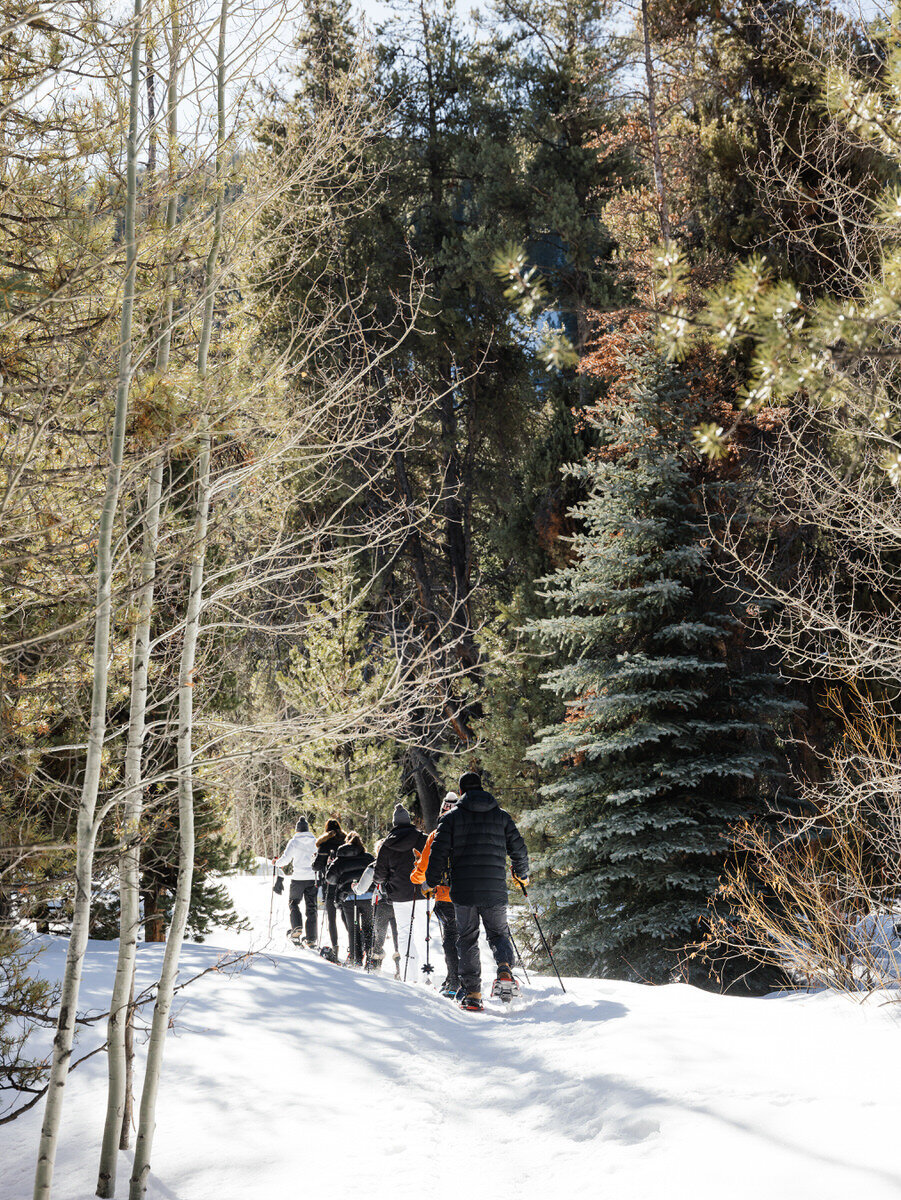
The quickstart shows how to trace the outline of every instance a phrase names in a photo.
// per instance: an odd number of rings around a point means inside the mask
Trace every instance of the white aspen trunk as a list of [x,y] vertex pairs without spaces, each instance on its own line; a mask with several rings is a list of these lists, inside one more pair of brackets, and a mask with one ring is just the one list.
[[656,101],[656,84],[651,50],[648,13],[648,0],[641,0],[641,9],[646,77],[648,92],[648,114],[655,184],[658,200],[658,212],[662,238],[665,242],[670,240],[671,235],[665,179],[661,157]]
[[130,1145],[130,1135],[133,1107],[134,1026],[135,1011],[134,1000],[134,974],[133,972],[128,1008],[126,1014],[124,1030],[125,1086],[125,1090],[119,1146],[119,1150],[128,1150]]
[[96,834],[95,816],[105,736],[112,599],[112,538],[119,497],[125,432],[132,367],[131,340],[137,254],[135,230],[137,131],[138,123],[142,0],[134,0],[129,92],[129,121],[126,154],[127,172],[125,226],[126,268],[123,291],[116,397],[109,467],[97,538],[97,566],[91,709],[84,778],[78,812],[73,920],[62,987],[33,1191],[34,1200],[50,1200],[65,1087],[71,1057],[83,961],[89,930],[93,857]]
[[[148,484],[141,577],[133,650],[129,727],[125,763],[126,790],[123,834],[126,847],[119,860],[120,888],[120,910],[119,949],[108,1024],[108,1095],[96,1193],[105,1200],[115,1196],[119,1149],[127,1148],[130,1117],[133,1037],[127,1037],[129,1021],[134,1017],[130,1004],[134,991],[134,978],[140,911],[140,856],[139,833],[143,808],[142,757],[145,732],[150,648],[150,627],[152,618],[163,471],[162,461],[153,465]],[[177,10],[173,5],[172,18],[173,39],[167,95],[167,126],[169,150],[169,192],[166,215],[167,234],[173,231],[177,215],[177,173],[174,154],[177,137],[178,77],[180,31]],[[165,269],[163,322],[156,355],[156,373],[163,374],[168,369],[173,315],[174,267],[170,260]]]
[[140,917],[139,904],[139,832],[143,806],[142,753],[146,724],[146,708],[150,654],[150,632],[163,475],[163,464],[153,465],[148,484],[141,577],[133,651],[129,729],[125,760],[125,786],[123,837],[126,846],[119,858],[120,895],[119,948],[108,1023],[108,1098],[96,1194],[106,1200],[115,1196],[117,1160],[125,1110],[127,1065],[126,1060],[125,1029],[132,991]]
[[[200,626],[210,494],[210,436],[207,431],[201,436],[197,514],[194,533],[193,558],[179,678],[178,776],[179,821],[179,868],[175,899],[154,1011],[142,1092],[133,1170],[130,1182],[129,1200],[143,1200],[146,1193],[155,1124],[155,1116],[162,1062],[180,954],[189,911],[194,861],[193,767],[193,698],[195,658]],[[226,136],[225,131],[225,77],[228,0],[222,0],[217,59],[217,101],[218,133],[216,167],[217,189],[213,235],[205,266],[203,322],[198,347],[198,377],[205,381],[215,298],[217,262],[223,222]]]
[[192,749],[193,676],[201,613],[206,543],[210,496],[210,437],[203,434],[199,462],[198,496],[190,584],[179,676],[178,776],[179,848],[178,878],[172,916],[163,959],[148,1048],[137,1133],[133,1171],[130,1183],[129,1200],[142,1200],[146,1192],[155,1123],[155,1115],[162,1061],[169,1021],[181,948],[189,912],[194,860],[194,835]]

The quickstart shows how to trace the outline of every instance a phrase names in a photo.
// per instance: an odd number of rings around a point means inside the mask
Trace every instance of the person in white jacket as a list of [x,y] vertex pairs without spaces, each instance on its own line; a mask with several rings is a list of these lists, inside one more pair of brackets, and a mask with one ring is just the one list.
[[[297,938],[303,931],[305,945],[315,947],[317,940],[317,886],[313,863],[317,853],[316,840],[305,818],[301,816],[296,823],[296,831],[287,844],[281,857],[272,861],[281,869],[293,862],[289,893],[289,910],[291,923],[290,936]],[[301,901],[305,906],[306,921],[304,929],[301,911]]]

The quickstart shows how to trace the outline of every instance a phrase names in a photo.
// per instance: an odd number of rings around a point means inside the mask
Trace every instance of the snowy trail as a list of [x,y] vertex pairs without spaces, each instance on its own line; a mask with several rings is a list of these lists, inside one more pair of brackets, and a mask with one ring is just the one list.
[[[481,1016],[463,1013],[428,989],[345,970],[284,946],[282,935],[237,976],[209,975],[181,994],[167,1055],[149,1196],[154,1200],[268,1200],[277,1195],[468,1198],[513,1194],[526,1200],[578,1194],[627,1200],[748,1198],[776,1200],[901,1200],[901,1164],[897,1150],[901,1108],[901,1032],[894,1006],[861,1008],[827,995],[758,1000],[722,998],[682,986],[653,988],[607,981],[572,980],[564,997],[553,980],[536,980],[520,1010]],[[59,1200],[85,1200],[92,1195],[104,1101],[105,1063],[98,1055],[70,1078],[56,1192]],[[28,1200],[40,1110],[0,1129],[0,1200]],[[103,1006],[115,966],[116,943],[91,943],[82,1005]],[[266,879],[234,880],[236,902],[265,934],[269,895]],[[186,946],[183,977],[216,962],[223,950],[254,939],[228,932],[213,945]],[[139,986],[153,979],[162,950],[141,945]],[[50,938],[43,970],[60,972],[66,943]],[[118,1196],[125,1196],[130,1155],[123,1155]]]

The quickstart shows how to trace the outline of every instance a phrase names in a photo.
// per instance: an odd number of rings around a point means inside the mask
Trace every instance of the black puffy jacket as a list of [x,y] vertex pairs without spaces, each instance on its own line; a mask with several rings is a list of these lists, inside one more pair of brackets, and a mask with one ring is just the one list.
[[331,831],[328,835],[322,835],[317,841],[317,853],[313,862],[313,871],[320,878],[325,872],[333,856],[339,847],[344,844],[345,834]]
[[393,828],[382,843],[377,856],[373,883],[380,885],[382,898],[395,903],[412,901],[419,892],[419,888],[413,884],[410,877],[415,865],[414,850],[421,851],[427,839],[426,835],[408,822]]
[[431,847],[426,876],[426,887],[435,888],[447,870],[449,875],[451,899],[457,904],[490,906],[507,903],[506,857],[510,855],[514,872],[521,878],[527,878],[529,868],[526,844],[509,814],[500,808],[496,799],[489,793],[479,790],[464,793],[457,805],[440,820]]
[[337,850],[325,877],[327,883],[335,885],[339,899],[352,896],[351,885],[359,879],[367,866],[375,861],[373,855],[365,851],[360,852],[350,845],[342,845]]

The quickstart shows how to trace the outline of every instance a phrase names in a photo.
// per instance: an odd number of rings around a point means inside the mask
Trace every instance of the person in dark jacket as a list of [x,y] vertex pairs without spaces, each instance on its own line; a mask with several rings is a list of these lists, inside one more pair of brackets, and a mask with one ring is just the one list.
[[460,984],[464,994],[461,1003],[468,1009],[481,1009],[481,975],[478,941],[481,920],[498,967],[498,980],[512,980],[513,948],[507,924],[506,858],[509,854],[514,878],[528,884],[529,861],[525,842],[509,814],[501,809],[496,799],[483,789],[480,776],[470,771],[460,778],[460,800],[439,822],[431,845],[425,884],[427,890],[432,893],[447,875],[456,918]]
[[413,884],[410,878],[416,863],[414,852],[420,852],[425,844],[427,836],[414,826],[410,815],[403,805],[397,805],[394,811],[393,827],[382,843],[377,856],[373,883],[379,890],[379,902],[376,908],[377,923],[373,939],[373,965],[378,966],[383,956],[384,941],[390,915],[394,915],[397,924],[398,951],[405,961],[401,969],[409,978],[412,970],[414,979],[418,977],[417,931],[422,922],[417,922],[417,929],[410,928],[415,917],[421,914],[414,911],[414,899],[421,895],[420,888]]
[[366,851],[360,835],[355,832],[350,832],[344,845],[339,847],[326,874],[327,883],[335,886],[349,934],[350,946],[349,962],[362,966],[365,954],[370,953],[372,933],[371,899],[358,899],[351,886],[358,881],[367,867],[375,861],[373,856]]
[[325,914],[331,946],[336,962],[338,951],[337,910],[337,888],[325,882],[325,875],[338,848],[346,842],[347,836],[336,816],[332,816],[326,822],[325,831],[316,841],[316,856],[313,861],[313,869],[322,890]]

